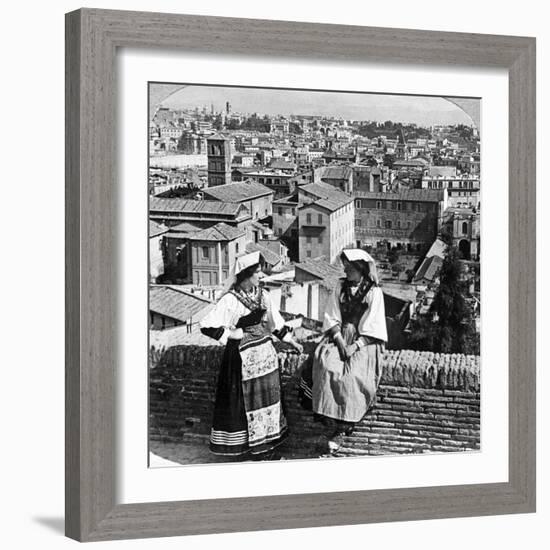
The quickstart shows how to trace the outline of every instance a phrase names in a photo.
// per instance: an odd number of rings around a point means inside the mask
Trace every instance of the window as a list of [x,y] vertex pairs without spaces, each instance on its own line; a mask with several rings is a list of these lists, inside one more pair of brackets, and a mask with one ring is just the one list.
[[355,200],[355,207],[357,208],[361,208],[361,200]]
[[278,215],[281,215],[279,216],[283,215],[283,209],[282,207],[278,207]]
[[306,242],[307,244],[311,244],[311,236],[307,236],[306,238]]
[[381,221],[382,220],[378,219],[376,221],[376,226],[380,228],[381,226]]
[[381,201],[376,201],[376,209],[381,209]]
[[355,225],[356,227],[360,227],[361,225],[361,219],[355,219]]
[[203,259],[209,259],[209,251],[210,253],[209,247],[205,246],[203,246],[202,249],[202,253]]
[[392,201],[391,204],[391,209],[395,210],[396,208],[396,203]]
[[321,225],[323,224],[323,218],[322,214],[318,214],[318,224]]
[[467,222],[463,222],[462,225],[462,233],[463,235],[467,235],[468,233],[468,224]]
[[318,244],[322,244],[323,242],[323,237],[324,236],[320,235],[318,237]]
[[402,204],[401,202],[397,202],[397,210],[400,211],[402,210]]
[[235,250],[238,255],[239,252],[239,244],[240,243],[236,242]]
[[307,224],[311,224],[311,214],[309,213],[307,214],[306,215],[306,222]]
[[397,220],[396,225],[397,229],[400,229],[401,227],[401,221],[399,220]]
[[390,229],[392,228],[392,224],[391,220],[385,220],[385,227],[386,229]]
[[295,216],[296,214],[296,209],[293,207],[291,210],[292,216]]
[[309,251],[306,251],[306,257],[310,258],[311,256],[311,250],[307,250]]

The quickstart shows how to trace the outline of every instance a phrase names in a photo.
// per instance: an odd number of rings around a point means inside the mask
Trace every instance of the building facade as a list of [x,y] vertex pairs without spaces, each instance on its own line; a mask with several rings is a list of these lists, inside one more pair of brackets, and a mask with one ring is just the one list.
[[378,246],[385,244],[388,248],[393,247],[403,248],[410,251],[419,251],[432,244],[436,238],[442,223],[444,211],[447,207],[447,190],[428,190],[414,189],[388,193],[372,192],[355,192],[355,234],[358,246]]

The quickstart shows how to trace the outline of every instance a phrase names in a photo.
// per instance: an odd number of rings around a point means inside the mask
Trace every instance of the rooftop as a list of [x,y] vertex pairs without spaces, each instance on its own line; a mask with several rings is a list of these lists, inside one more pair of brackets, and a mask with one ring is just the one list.
[[205,196],[212,197],[217,201],[221,201],[237,203],[250,200],[254,198],[273,194],[272,190],[265,186],[252,180],[246,180],[248,181],[237,182],[201,189]]
[[152,220],[149,220],[149,238],[153,238],[157,236],[161,235],[169,231],[169,228],[168,228],[163,225],[159,224]]
[[325,169],[321,177],[323,179],[348,179],[351,177],[353,170],[349,165],[328,165]]
[[444,200],[445,190],[423,189],[402,189],[395,192],[380,192],[358,191],[354,193],[356,198],[365,198],[387,200],[418,201],[419,202],[440,202]]
[[211,227],[203,229],[188,235],[188,240],[199,241],[231,241],[245,234],[244,230],[233,227],[221,222]]
[[190,213],[224,214],[227,215],[238,215],[239,211],[243,206],[238,203],[228,202],[224,202],[217,200],[196,200],[181,198],[169,198],[155,197],[151,196],[149,199],[150,212],[167,212]]
[[304,192],[308,195],[315,197],[314,203],[330,211],[334,211],[339,209],[353,201],[353,197],[327,183],[320,182],[316,183],[311,183],[300,187],[300,192]]
[[305,260],[305,261],[295,264],[295,270],[301,270],[319,279],[322,285],[332,289],[335,287],[339,279],[345,276],[344,272],[341,265],[335,265],[331,264],[322,256],[317,258]]
[[257,243],[250,242],[246,244],[246,252],[249,253],[259,251],[268,265],[274,266],[281,262],[282,258],[274,252],[267,248]]
[[197,320],[203,317],[212,306],[211,302],[203,297],[172,286],[158,285],[151,285],[149,293],[149,309],[154,312],[179,321],[184,322],[191,320],[189,319]]
[[438,273],[441,268],[443,261],[441,257],[436,255],[434,255],[425,258],[419,268],[414,277],[414,281],[417,282],[423,279],[433,282]]

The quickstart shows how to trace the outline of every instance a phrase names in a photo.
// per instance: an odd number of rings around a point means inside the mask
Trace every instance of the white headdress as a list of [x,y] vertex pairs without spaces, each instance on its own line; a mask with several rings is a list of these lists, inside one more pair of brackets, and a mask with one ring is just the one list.
[[357,248],[352,249],[344,249],[341,255],[347,260],[351,262],[360,261],[366,262],[369,266],[369,274],[371,278],[375,285],[379,285],[379,281],[375,263],[375,261],[370,254],[368,254],[365,250]]
[[250,253],[244,254],[236,258],[236,260],[224,284],[224,291],[227,292],[236,283],[236,279],[237,275],[247,268],[257,264],[260,264],[262,260],[262,257],[259,251],[255,251]]

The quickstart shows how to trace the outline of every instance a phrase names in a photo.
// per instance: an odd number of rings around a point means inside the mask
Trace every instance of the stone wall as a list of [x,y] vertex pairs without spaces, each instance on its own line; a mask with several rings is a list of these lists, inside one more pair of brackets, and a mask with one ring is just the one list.
[[[478,356],[449,355],[403,350],[385,351],[383,358],[383,373],[375,404],[350,437],[346,437],[344,444],[338,454],[343,456],[475,450],[480,449],[480,393]],[[163,351],[152,350],[150,358],[150,439],[168,442],[184,441],[186,436],[208,435],[210,427],[218,368],[222,357],[223,347],[215,346],[182,346]],[[326,451],[326,428],[313,421],[311,413],[302,409],[298,403],[297,383],[301,366],[305,358],[277,344],[287,413],[291,434],[283,449],[287,458],[303,458],[323,455]],[[311,348],[314,343],[305,343]]]

